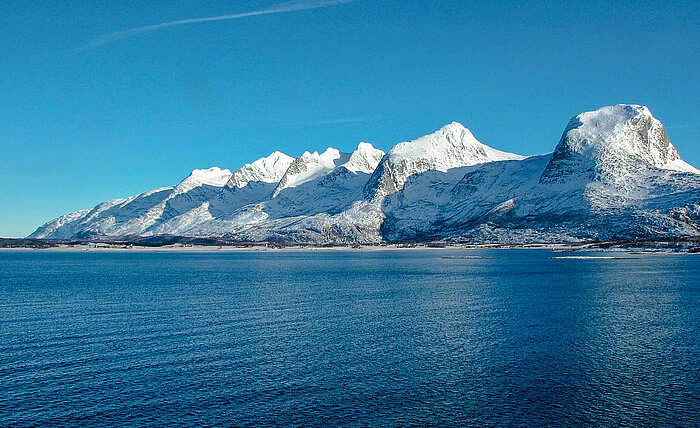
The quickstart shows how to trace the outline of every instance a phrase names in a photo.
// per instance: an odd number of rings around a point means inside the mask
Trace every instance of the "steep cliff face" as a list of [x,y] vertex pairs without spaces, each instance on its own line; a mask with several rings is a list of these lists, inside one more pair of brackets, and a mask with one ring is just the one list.
[[542,182],[588,181],[593,180],[624,187],[626,182],[634,175],[641,174],[650,169],[656,169],[680,172],[700,173],[699,171],[682,160],[679,154],[667,137],[664,127],[645,106],[619,104],[580,114],[572,118],[541,177]]

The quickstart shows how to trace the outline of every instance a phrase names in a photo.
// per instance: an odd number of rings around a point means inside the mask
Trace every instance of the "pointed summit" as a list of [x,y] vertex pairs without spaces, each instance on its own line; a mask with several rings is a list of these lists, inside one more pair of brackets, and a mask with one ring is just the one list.
[[293,160],[281,179],[277,187],[273,193],[273,197],[277,196],[283,189],[288,188],[295,187],[312,180],[326,173],[335,168],[337,160],[341,158],[341,153],[336,149],[329,147],[321,155],[317,152],[311,153],[307,151],[297,158]]
[[351,153],[344,153],[329,147],[323,154],[306,152],[296,159],[292,163],[274,192],[273,197],[277,196],[282,190],[300,185],[327,175],[341,167],[345,172],[371,174],[384,154],[381,150],[375,149],[371,144],[362,142],[358,145],[356,150]]
[[407,177],[430,170],[440,171],[444,172],[453,168],[474,165],[487,162],[518,159],[523,159],[523,156],[494,149],[478,141],[469,130],[459,123],[452,122],[429,135],[410,141],[397,144],[385,155],[365,188],[365,195],[370,198],[385,196],[402,189]]
[[261,158],[234,171],[227,183],[226,186],[230,188],[242,188],[251,182],[275,183],[280,181],[282,177],[294,159],[291,157],[279,151],[275,151],[268,156]]
[[374,148],[370,143],[362,142],[358,144],[356,149],[350,156],[349,160],[342,165],[348,170],[355,173],[360,172],[370,174],[374,171],[385,153],[381,150]]

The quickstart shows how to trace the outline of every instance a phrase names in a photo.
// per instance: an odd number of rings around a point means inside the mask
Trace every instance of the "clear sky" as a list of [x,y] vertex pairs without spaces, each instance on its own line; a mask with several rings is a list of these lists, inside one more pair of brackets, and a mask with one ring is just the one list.
[[[276,0],[228,1],[152,0],[140,2],[80,0],[3,1],[0,9],[0,236],[25,236],[47,220],[107,200],[177,183],[195,168],[219,167],[234,169],[278,149],[294,157],[306,150],[319,152],[330,146],[349,152],[362,140],[386,151],[394,144],[426,134],[453,120],[465,124],[485,145],[522,154],[552,152],[569,118],[580,112],[615,103],[645,104],[666,126],[670,138],[686,161],[700,168],[700,5],[697,1],[535,2],[357,0],[313,8],[324,0],[298,0],[280,5]],[[252,16],[170,25],[122,33],[126,30],[170,22],[256,11]]]

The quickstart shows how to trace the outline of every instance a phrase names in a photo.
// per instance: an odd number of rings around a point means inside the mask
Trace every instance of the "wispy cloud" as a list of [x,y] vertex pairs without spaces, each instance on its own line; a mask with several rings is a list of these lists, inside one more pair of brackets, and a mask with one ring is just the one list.
[[297,11],[315,9],[328,7],[360,1],[361,0],[293,0],[252,11],[231,14],[205,17],[185,19],[138,27],[111,33],[103,34],[93,38],[84,45],[55,52],[37,54],[28,56],[27,58],[41,58],[53,56],[59,54],[83,51],[95,48],[146,33],[163,29],[170,27],[218,21],[233,20],[243,18],[270,14],[287,13]]
[[98,47],[142,34],[170,27],[218,21],[233,20],[243,18],[270,14],[287,13],[297,11],[321,8],[355,2],[360,0],[293,0],[265,8],[246,12],[206,17],[185,19],[138,27],[116,32],[101,35],[92,39],[87,44],[77,49],[82,50]]

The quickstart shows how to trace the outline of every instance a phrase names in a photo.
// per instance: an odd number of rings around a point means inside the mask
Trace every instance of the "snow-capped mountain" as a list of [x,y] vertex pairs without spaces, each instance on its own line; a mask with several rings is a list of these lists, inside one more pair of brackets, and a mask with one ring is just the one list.
[[[270,186],[264,188],[250,189],[248,193],[255,193],[254,201],[241,194],[247,189],[240,189],[236,195],[225,191],[221,194],[229,200],[224,202],[219,199],[215,202],[216,218],[201,222],[185,232],[190,236],[223,236],[243,240],[257,241],[273,239],[308,242],[378,242],[377,236],[369,236],[366,228],[356,228],[360,221],[350,214],[353,204],[362,198],[362,189],[384,153],[367,143],[360,143],[352,153],[343,153],[331,147],[321,154],[306,152],[294,160],[274,188]],[[168,233],[179,234],[184,232],[180,229]],[[241,200],[251,201],[242,205]]]
[[132,197],[112,200],[100,204],[90,210],[84,210],[54,219],[42,226],[30,236],[41,238],[64,239],[98,236],[137,236],[142,235],[152,228],[169,219],[178,217],[200,206],[203,202],[218,195],[231,175],[230,170],[213,167],[205,170],[195,169],[187,177],[175,186],[156,189]]
[[335,243],[371,243],[407,240],[439,240],[481,242],[556,242],[586,239],[619,239],[688,236],[700,236],[700,171],[683,161],[669,140],[661,123],[642,105],[615,105],[580,114],[570,120],[553,154],[526,157],[493,149],[478,141],[466,127],[454,122],[427,136],[397,144],[387,154],[363,142],[350,154],[331,148],[321,153],[306,152],[295,159],[278,151],[231,172],[221,169],[195,170],[178,185],[151,191],[134,197],[105,202],[92,209],[80,211],[57,218],[40,227],[29,237],[51,239],[88,238],[129,238],[168,235],[227,238],[233,240],[253,241],[272,240],[320,244]]
[[454,122],[445,126],[436,132],[413,141],[399,143],[392,148],[380,162],[365,190],[369,198],[381,198],[402,189],[407,179],[414,175],[429,171],[438,171],[445,172],[454,168],[504,160],[523,159],[524,157],[516,154],[499,151],[483,144],[476,139],[469,130],[459,123]]
[[268,156],[259,159],[238,169],[231,174],[226,186],[230,188],[243,188],[249,183],[253,182],[268,183],[278,183],[284,175],[287,170],[294,159],[287,155],[278,151],[276,151]]
[[700,174],[698,170],[684,162],[668,138],[662,123],[652,116],[647,107],[635,105],[616,105],[576,115],[568,124],[561,140],[557,146],[548,165],[542,175],[542,182],[561,181],[562,178],[585,178],[613,183],[624,186],[626,181],[632,176],[649,169],[657,169]]
[[584,239],[616,239],[698,235],[700,230],[697,213],[700,207],[700,176],[697,170],[683,161],[669,141],[661,123],[653,117],[646,107],[634,105],[616,105],[578,115],[571,120],[553,154],[529,157],[525,159],[485,163],[471,167],[450,169],[446,172],[430,171],[421,175],[385,201],[383,211],[387,217],[382,227],[382,236],[390,240],[452,237],[479,242],[490,241],[554,241]]
[[311,153],[305,152],[299,157],[294,159],[282,177],[273,193],[273,197],[279,195],[283,189],[296,187],[328,173],[336,167],[336,163],[341,164],[343,160],[340,152],[336,149],[329,147],[326,151],[321,154],[317,152]]

